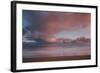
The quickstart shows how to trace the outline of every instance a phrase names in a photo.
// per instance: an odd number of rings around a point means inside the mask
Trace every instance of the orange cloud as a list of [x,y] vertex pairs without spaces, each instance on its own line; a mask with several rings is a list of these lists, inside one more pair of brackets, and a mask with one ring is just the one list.
[[44,28],[43,26],[43,31],[50,34],[53,34],[57,32],[65,30],[72,31],[76,29],[80,29],[88,27],[90,27],[91,21],[91,14],[87,13],[79,13],[65,12],[48,12],[48,16],[45,17],[44,15],[43,20],[44,26],[43,24]]

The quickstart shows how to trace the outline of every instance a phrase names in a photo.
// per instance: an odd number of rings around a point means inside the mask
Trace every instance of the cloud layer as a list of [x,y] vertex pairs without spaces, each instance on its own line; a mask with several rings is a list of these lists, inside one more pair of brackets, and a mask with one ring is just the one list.
[[[67,36],[66,37],[65,34],[65,33],[62,32],[66,32],[66,34],[67,35],[70,35],[68,37],[72,37],[75,35],[76,37],[83,36],[89,37],[90,35],[90,30],[91,18],[91,14],[89,13],[83,13],[67,12],[62,12],[46,11],[35,11],[27,10],[23,10],[23,30],[27,30],[31,32],[33,36],[34,36],[38,35],[37,36],[41,35],[41,37],[56,36],[62,36],[64,37],[65,35],[65,38],[67,38]],[[24,32],[27,33],[27,31]]]

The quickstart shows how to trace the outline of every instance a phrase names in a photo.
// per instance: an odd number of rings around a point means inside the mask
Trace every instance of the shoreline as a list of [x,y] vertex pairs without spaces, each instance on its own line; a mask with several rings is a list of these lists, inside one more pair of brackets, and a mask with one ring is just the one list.
[[76,60],[82,60],[91,59],[91,56],[89,55],[84,55],[80,56],[66,56],[54,57],[50,57],[42,58],[44,57],[40,58],[23,58],[23,63],[32,62],[42,62],[55,61],[67,61],[71,60],[69,61]]

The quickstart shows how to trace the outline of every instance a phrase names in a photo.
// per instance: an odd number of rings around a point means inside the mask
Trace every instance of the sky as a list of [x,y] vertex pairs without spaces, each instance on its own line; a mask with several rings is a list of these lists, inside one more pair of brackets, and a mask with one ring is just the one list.
[[23,21],[22,25],[23,23],[23,36],[27,34],[29,35],[30,33],[32,37],[41,37],[45,38],[49,37],[62,38],[69,38],[74,39],[80,37],[86,37],[90,38],[90,34],[91,20],[91,14],[89,13],[82,13],[68,12],[64,12],[48,11],[43,11],[27,10],[23,10],[22,23]]

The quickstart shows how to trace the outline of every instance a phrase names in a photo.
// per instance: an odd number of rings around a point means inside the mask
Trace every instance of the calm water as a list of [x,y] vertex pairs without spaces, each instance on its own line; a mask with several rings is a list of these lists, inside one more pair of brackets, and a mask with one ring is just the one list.
[[29,49],[31,48],[23,49],[23,58],[36,58],[49,57],[53,57],[66,56],[77,56],[86,55],[90,55],[91,51],[89,46],[44,46],[40,47],[37,47],[33,48]]

